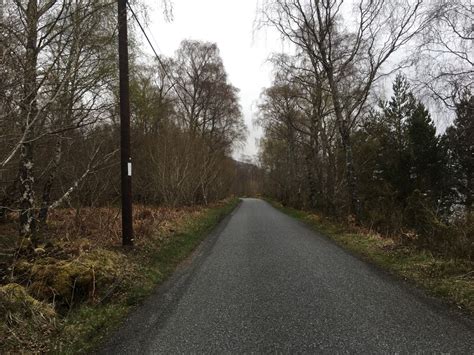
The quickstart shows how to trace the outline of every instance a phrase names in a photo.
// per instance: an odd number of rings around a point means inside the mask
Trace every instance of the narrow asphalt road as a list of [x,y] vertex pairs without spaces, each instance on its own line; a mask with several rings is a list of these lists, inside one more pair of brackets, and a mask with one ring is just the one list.
[[474,331],[472,319],[457,314],[438,302],[426,297],[420,292],[398,281],[351,255],[297,221],[278,211],[265,202],[255,199],[244,199],[240,206],[212,233],[187,262],[183,263],[172,278],[155,293],[109,340],[100,352],[109,354],[192,353],[306,353],[394,353],[474,353]]

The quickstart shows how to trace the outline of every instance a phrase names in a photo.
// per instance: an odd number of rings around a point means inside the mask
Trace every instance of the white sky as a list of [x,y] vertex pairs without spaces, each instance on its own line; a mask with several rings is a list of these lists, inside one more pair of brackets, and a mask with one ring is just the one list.
[[[258,110],[256,106],[263,88],[270,86],[272,66],[267,62],[272,53],[288,51],[289,44],[284,45],[275,29],[268,28],[263,31],[254,32],[254,25],[258,4],[262,0],[137,0],[138,4],[144,4],[148,11],[147,21],[141,19],[141,23],[147,23],[146,30],[159,54],[172,57],[183,39],[189,39],[213,42],[217,43],[224,65],[229,76],[229,81],[240,90],[240,101],[244,118],[249,134],[246,144],[242,149],[234,152],[234,158],[242,159],[244,155],[255,157],[258,150],[257,140],[261,135],[261,130],[252,123]],[[444,130],[450,118],[446,113],[428,105],[440,132]],[[171,22],[166,20],[163,14],[163,5],[165,1],[172,2],[173,18]],[[379,87],[378,92],[390,95],[391,77],[378,83]],[[153,54],[141,32],[137,31],[143,42],[142,48],[146,53]],[[394,55],[394,62],[408,49],[404,48],[401,52]],[[345,12],[350,13],[349,7]]]
[[[269,87],[271,80],[271,67],[267,60],[272,52],[282,52],[282,43],[278,35],[270,29],[254,33],[253,29],[257,6],[257,1],[253,0],[171,0],[173,4],[173,18],[172,22],[167,22],[163,15],[162,0],[143,0],[148,8],[148,33],[153,35],[152,41],[159,54],[172,56],[183,39],[190,39],[207,41],[217,43],[231,83],[240,89],[240,101],[245,121],[249,131],[249,136],[245,147],[234,154],[236,158],[246,155],[256,155],[258,148],[255,140],[261,135],[260,130],[252,124],[256,110],[256,104],[263,87]],[[151,52],[144,40],[143,48],[147,53]]]

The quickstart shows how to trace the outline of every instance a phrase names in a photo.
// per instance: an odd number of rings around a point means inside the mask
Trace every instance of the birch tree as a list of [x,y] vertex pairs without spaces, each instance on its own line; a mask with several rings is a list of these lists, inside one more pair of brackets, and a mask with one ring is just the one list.
[[[7,1],[5,9],[8,14],[8,20],[1,23],[2,33],[8,40],[5,60],[11,65],[7,68],[21,79],[14,84],[10,90],[19,94],[12,97],[9,109],[2,117],[2,124],[12,124],[12,131],[6,138],[6,147],[0,163],[3,168],[16,161],[19,165],[18,172],[20,228],[20,235],[26,237],[34,236],[39,205],[43,206],[39,215],[42,220],[46,220],[47,206],[53,205],[50,194],[52,184],[62,157],[62,145],[69,132],[80,130],[83,134],[85,128],[105,118],[106,108],[111,103],[104,100],[105,92],[109,87],[112,79],[111,72],[114,57],[110,56],[110,46],[113,42],[113,29],[110,25],[110,12],[112,3],[105,1],[39,0],[18,1]],[[49,170],[42,193],[42,203],[38,202],[35,174],[44,168]],[[41,142],[55,142],[49,145],[52,158],[49,163],[43,164],[42,159],[35,158],[36,153],[46,153],[37,147],[42,147]],[[76,178],[81,179],[82,173]]]
[[430,2],[426,12],[427,24],[418,38],[418,48],[413,54],[416,65],[416,74],[415,79],[428,93],[436,101],[440,101],[450,109],[456,110],[456,102],[461,100],[466,90],[472,90],[474,83],[474,15],[472,2],[468,0],[453,0],[449,1],[435,0]]
[[397,50],[413,38],[424,26],[421,10],[422,1],[395,0],[389,1],[368,1],[362,0],[354,2],[352,14],[345,15],[347,2],[340,0],[268,0],[263,4],[260,21],[262,26],[269,25],[277,29],[284,38],[306,54],[314,68],[322,68],[327,79],[335,116],[345,156],[346,177],[352,214],[359,220],[361,212],[361,205],[357,185],[357,176],[354,165],[351,138],[351,131],[363,110],[373,84],[382,75],[381,68]]

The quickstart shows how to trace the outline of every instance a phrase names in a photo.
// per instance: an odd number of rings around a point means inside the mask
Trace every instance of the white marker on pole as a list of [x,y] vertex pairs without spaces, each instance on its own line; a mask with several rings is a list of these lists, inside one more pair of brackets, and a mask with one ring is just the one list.
[[132,176],[132,163],[130,162],[128,162],[128,176]]

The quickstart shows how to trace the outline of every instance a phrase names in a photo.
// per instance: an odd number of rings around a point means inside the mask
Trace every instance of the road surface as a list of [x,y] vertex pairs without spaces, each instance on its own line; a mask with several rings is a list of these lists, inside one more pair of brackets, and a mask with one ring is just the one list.
[[110,338],[101,352],[109,354],[194,353],[316,353],[444,352],[465,354],[474,352],[474,330],[472,320],[453,312],[443,305],[349,254],[324,237],[312,231],[300,222],[278,211],[265,202],[257,199],[244,199],[240,206],[210,235],[189,260],[182,265],[168,282],[159,288],[153,296],[125,322],[124,326]]

